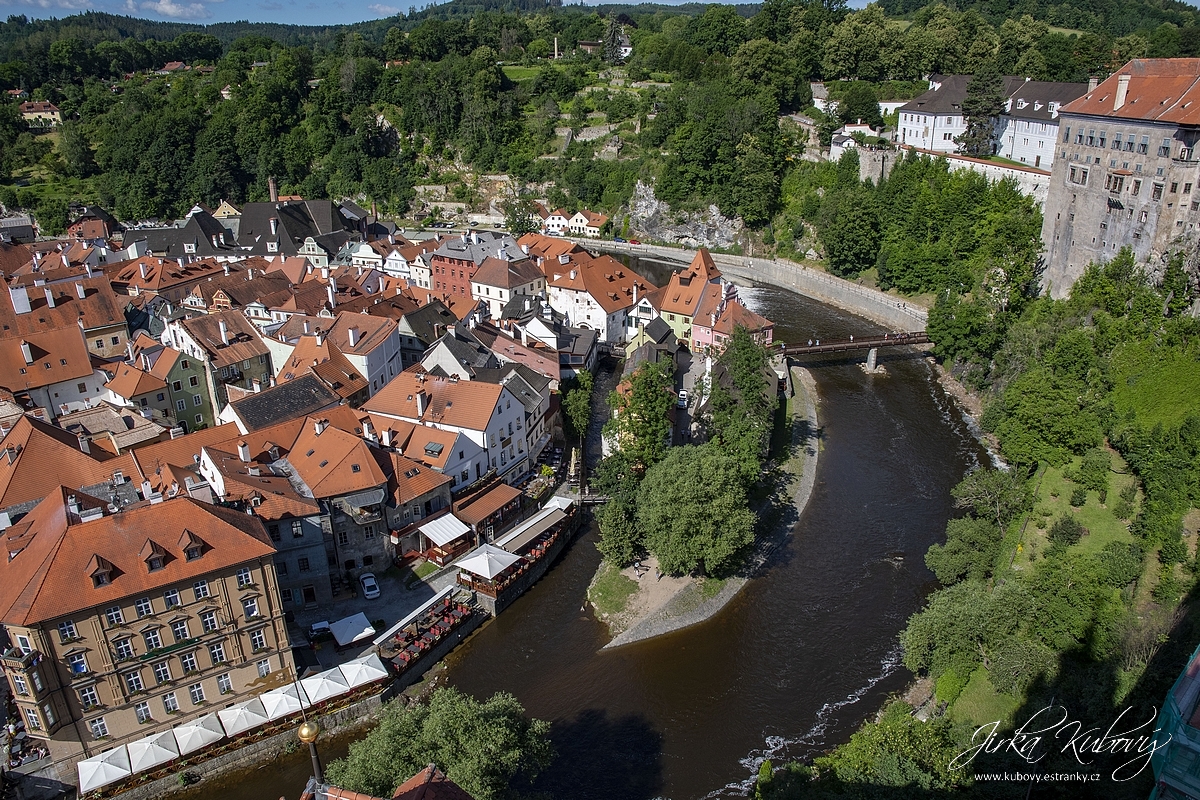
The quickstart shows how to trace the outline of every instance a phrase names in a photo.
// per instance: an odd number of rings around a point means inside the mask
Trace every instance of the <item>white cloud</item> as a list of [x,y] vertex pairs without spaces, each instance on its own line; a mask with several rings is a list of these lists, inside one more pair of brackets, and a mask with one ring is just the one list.
[[209,18],[213,15],[204,4],[197,2],[183,3],[172,0],[153,0],[149,2],[143,2],[139,4],[140,11],[148,12],[175,19],[184,19],[193,20]]
[[382,4],[372,4],[367,6],[367,8],[382,16],[390,16],[402,13],[399,8]]
[[[35,5],[41,8],[46,9],[56,8],[57,9],[84,10],[93,7],[94,4],[88,0],[27,0],[31,5]],[[16,5],[6,0],[0,0],[0,7],[11,5]]]

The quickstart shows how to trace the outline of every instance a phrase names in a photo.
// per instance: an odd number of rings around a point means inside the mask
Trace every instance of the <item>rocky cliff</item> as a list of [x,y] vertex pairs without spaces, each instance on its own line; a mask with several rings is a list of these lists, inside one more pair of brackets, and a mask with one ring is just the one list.
[[665,203],[656,198],[653,187],[646,183],[638,181],[628,207],[629,223],[631,234],[648,240],[679,244],[692,249],[703,247],[729,248],[736,243],[743,229],[740,219],[731,219],[722,215],[716,205],[710,205],[705,211],[691,212],[675,212]]

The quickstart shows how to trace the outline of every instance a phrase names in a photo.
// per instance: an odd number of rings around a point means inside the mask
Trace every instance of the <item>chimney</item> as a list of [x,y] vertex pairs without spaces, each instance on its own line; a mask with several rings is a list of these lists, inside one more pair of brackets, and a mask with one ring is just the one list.
[[252,390],[255,394],[261,392],[262,387],[261,380],[255,377],[252,381]]
[[1099,84],[1099,80],[1097,76],[1089,76],[1088,88],[1087,92],[1090,93],[1095,91]]
[[219,240],[217,235],[213,234],[211,238],[214,249],[219,246]]
[[143,499],[149,499],[150,495],[153,494],[153,487],[150,481],[144,480],[141,484],[140,488],[142,493]]
[[47,306],[50,308],[55,308],[55,303],[53,291],[51,287],[47,286],[44,290],[47,302]]
[[230,266],[228,262],[223,263],[223,273],[226,277],[230,275]]
[[472,244],[478,244],[479,240],[478,233],[473,230],[470,233],[470,240]]
[[303,321],[303,330],[304,334],[308,334],[310,331],[310,325],[307,319]]
[[327,287],[328,302],[331,308],[336,307],[336,285],[335,280],[331,278]]
[[1127,74],[1122,74],[1118,76],[1118,82],[1114,102],[1114,111],[1120,110],[1126,102],[1131,75]]
[[85,269],[86,277],[89,278],[93,277],[92,265],[85,263]]
[[82,300],[86,298],[86,293],[85,286],[81,283],[76,282],[75,286],[78,298]]
[[314,420],[314,431],[315,435],[319,436],[323,432],[327,426],[327,421],[323,419]]
[[570,278],[573,282],[576,279],[577,275],[577,271],[573,269],[570,272]]
[[223,344],[228,345],[229,343],[228,330],[226,322],[223,320],[219,320],[219,328],[221,337]]
[[239,459],[244,463],[250,462],[250,449],[248,443],[244,440],[240,440],[237,445]]
[[270,219],[270,225],[271,235],[273,236],[277,235],[278,225],[278,220],[275,216]]
[[33,362],[31,348],[28,342],[22,340],[20,347],[26,365],[31,365]]
[[349,338],[349,345],[353,347],[357,346],[360,336],[360,329],[356,326],[349,328],[348,332]]
[[126,345],[127,361],[133,362],[135,357],[134,356],[133,345],[132,340],[127,340]]
[[528,244],[524,244],[520,246],[523,253],[523,254],[528,255],[529,253],[529,248]]
[[570,263],[570,256],[565,253],[559,255],[558,259],[559,263],[564,265]]
[[184,268],[185,264],[184,258],[180,257],[176,259],[178,265],[180,269]]
[[321,275],[322,279],[327,281],[330,276],[330,271],[328,266],[321,266]]
[[80,451],[85,454],[90,454],[90,443],[86,435],[82,434],[78,434],[78,446]]
[[80,507],[76,495],[73,494],[68,496],[67,504],[70,511],[75,514],[78,515],[80,511]]
[[146,266],[144,261],[139,262],[139,269],[141,278],[144,280],[147,278],[147,271]]
[[324,336],[323,332],[318,328],[315,333],[316,337],[316,344],[319,348],[323,344],[324,340]]
[[632,287],[632,297],[633,305],[636,306],[639,300],[639,284],[635,281]]
[[416,400],[417,404],[418,416],[423,416],[427,406],[428,397],[423,389],[420,389],[416,394]]
[[369,419],[364,419],[362,422],[363,435],[365,439],[375,440],[375,435],[372,428],[372,425]]
[[390,428],[385,428],[382,432],[382,445],[385,447],[392,447],[392,432]]
[[271,202],[274,203],[278,202],[278,190],[276,180],[273,176],[269,176],[268,181],[269,197]]

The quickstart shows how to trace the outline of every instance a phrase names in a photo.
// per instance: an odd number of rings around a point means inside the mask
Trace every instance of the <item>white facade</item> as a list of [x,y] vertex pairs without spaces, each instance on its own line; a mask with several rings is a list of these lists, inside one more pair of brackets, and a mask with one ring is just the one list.
[[1051,121],[1032,120],[1002,115],[997,122],[997,140],[999,144],[998,155],[1021,163],[1033,168],[1051,171],[1059,128],[1057,120]]
[[564,233],[570,227],[570,220],[563,214],[557,210],[550,212],[543,222],[544,230],[549,233],[560,234]]
[[487,306],[490,318],[494,320],[500,319],[504,306],[511,300],[514,295],[522,295],[541,298],[546,296],[545,285],[545,279],[541,278],[511,289],[473,281],[471,283],[473,299],[484,302]]
[[113,394],[105,388],[105,383],[111,379],[111,375],[99,369],[94,369],[91,375],[85,378],[72,379],[28,390],[29,397],[39,406],[47,409],[51,415],[56,417],[60,414],[90,408]]
[[955,139],[966,131],[965,119],[961,114],[953,115],[932,114],[919,112],[901,112],[899,121],[900,143],[911,147],[938,152],[949,153],[956,152],[959,147]]
[[628,307],[609,313],[590,294],[585,291],[562,287],[556,287],[552,283],[549,287],[548,299],[552,308],[567,317],[568,326],[597,330],[601,341],[615,343],[625,341],[629,327]]

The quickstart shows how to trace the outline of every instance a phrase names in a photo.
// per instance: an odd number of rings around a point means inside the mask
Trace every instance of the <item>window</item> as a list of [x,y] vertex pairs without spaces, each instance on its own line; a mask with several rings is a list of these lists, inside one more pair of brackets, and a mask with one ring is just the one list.
[[1148,220],[1148,213],[1146,210],[1142,210],[1139,215],[1139,222],[1144,223]]
[[187,547],[185,551],[185,558],[189,561],[196,560],[202,556],[202,549],[198,546]]
[[238,588],[242,588],[251,584],[252,582],[252,576],[250,568],[243,567],[237,571],[236,575]]
[[172,589],[164,592],[164,597],[165,605],[167,609],[173,608],[181,605],[181,598],[178,590]]
[[202,398],[200,394],[196,394],[192,396],[193,407],[198,407],[202,405]]
[[89,686],[78,689],[78,692],[83,709],[88,710],[97,706],[100,704],[99,698],[97,693],[95,687]]
[[152,721],[152,716],[148,702],[138,702],[135,707],[135,712],[138,723],[143,724]]
[[264,677],[270,674],[272,670],[271,666],[270,659],[264,659],[257,662],[256,666],[258,675],[260,677]]
[[205,701],[205,694],[202,684],[197,683],[188,687],[190,698],[192,703],[198,705]]
[[95,342],[95,346],[97,350],[102,349],[104,348],[103,339],[96,339]]
[[1065,143],[1069,143],[1071,135],[1071,127],[1067,125],[1064,129],[1063,137],[1062,141]]
[[89,672],[85,654],[81,653],[75,653],[67,656],[66,661],[70,672],[74,675],[79,675]]
[[165,394],[163,393],[157,393],[156,398],[157,402],[161,402],[165,401]]
[[272,524],[268,526],[268,531],[270,538],[273,542],[277,542],[281,541],[281,537],[278,524]]
[[42,728],[41,721],[35,709],[27,708],[25,710],[27,728],[30,730],[41,730]]
[[1149,136],[1145,135],[1140,138],[1142,139],[1138,145],[1137,152],[1140,154],[1148,154]]
[[198,378],[195,376],[191,376],[189,379],[189,385],[192,387],[198,387]]
[[1143,182],[1139,179],[1133,180],[1132,188],[1131,192],[1132,196],[1138,196]]
[[86,393],[87,389],[86,387],[86,383],[78,383],[77,386],[77,392],[82,394]]
[[1089,129],[1087,133],[1086,144],[1089,146],[1095,146],[1096,142],[1095,129]]
[[11,677],[15,693],[19,695],[29,695],[28,685],[25,679],[22,675],[12,674],[9,676]]
[[172,386],[172,390],[177,392],[182,390],[182,385],[181,381],[173,381]]
[[253,650],[258,651],[266,648],[266,640],[264,631],[260,629],[251,632],[250,639]]
[[1118,194],[1122,191],[1124,178],[1121,176],[1109,175],[1106,180],[1106,188],[1113,193]]
[[175,693],[171,692],[162,697],[164,708],[167,714],[172,714],[178,712],[179,706]]
[[1183,194],[1190,194],[1192,189],[1192,183],[1185,183],[1183,187]]
[[123,660],[133,658],[135,654],[134,646],[130,637],[125,637],[114,642],[116,653],[119,660]]
[[1162,140],[1162,143],[1158,149],[1158,157],[1169,157],[1171,150],[1171,139],[1167,138]]
[[1083,185],[1087,185],[1088,170],[1083,168],[1071,167],[1069,170],[1068,181],[1074,184]]
[[348,533],[343,530],[339,530],[337,536],[339,545],[344,546],[348,546]]
[[145,690],[140,672],[132,672],[125,675],[125,681],[128,690],[131,694]]
[[[1102,149],[1106,147],[1106,143],[1107,131],[1100,131],[1098,138],[1098,147]],[[1026,144],[1028,143],[1026,140]]]
[[218,642],[209,645],[210,655],[213,665],[223,663],[226,659],[223,642]]
[[300,572],[308,572],[310,569],[310,564],[309,559],[305,557],[298,558],[298,567]]
[[[164,565],[164,561],[162,557],[156,556],[152,556],[148,561],[148,567],[151,572],[157,571],[162,569]],[[143,616],[140,613],[139,616]]]
[[77,638],[76,629],[73,622],[68,620],[59,623],[58,628],[61,643],[67,643]]
[[104,718],[102,717],[90,720],[88,724],[93,737],[97,739],[108,737],[108,729]]
[[257,598],[251,597],[252,598],[247,598],[242,601],[245,615],[247,619],[258,616],[258,611],[259,613]]
[[1170,185],[1170,193],[1174,194],[1178,192],[1178,183],[1173,181]]
[[303,523],[301,520],[294,520],[291,525],[292,534],[293,538],[301,538],[304,536]]
[[194,583],[193,588],[196,599],[199,600],[209,597],[210,595],[207,581],[202,580]]
[[370,540],[374,538],[375,534],[374,527],[370,525],[364,527],[363,531],[365,540]]
[[104,613],[109,626],[115,627],[124,624],[123,613],[120,607],[111,607]]
[[285,578],[288,574],[288,570],[286,562],[280,561],[276,567],[277,575]]
[[218,629],[219,625],[216,612],[214,611],[205,611],[200,614],[200,617],[204,632],[207,633],[212,632]]
[[1156,201],[1161,200],[1163,193],[1164,185],[1158,183],[1154,183],[1152,188],[1152,192],[1151,199]]
[[185,673],[199,671],[194,653],[185,653],[180,656],[180,661]]
[[231,693],[233,691],[232,682],[229,674],[223,674],[218,676],[216,681],[218,689],[221,694]]
[[143,636],[148,651],[157,649],[162,647],[162,643],[161,636],[158,629],[156,628],[143,632]]
[[1122,145],[1122,133],[1115,133],[1112,142],[1112,149],[1116,150],[1120,150]]
[[162,661],[154,664],[152,668],[155,679],[158,684],[169,682],[171,679],[170,665],[168,661]]
[[183,359],[180,363],[181,369],[186,370],[190,369],[190,363],[187,359]]
[[178,411],[186,411],[186,400],[181,399],[176,402],[176,407]]
[[[152,604],[149,598],[139,598],[135,603],[135,608],[139,618],[151,615],[153,612]],[[154,562],[152,558],[150,562]]]
[[190,636],[187,620],[180,620],[172,623],[172,632],[176,642],[181,642],[187,640]]

